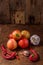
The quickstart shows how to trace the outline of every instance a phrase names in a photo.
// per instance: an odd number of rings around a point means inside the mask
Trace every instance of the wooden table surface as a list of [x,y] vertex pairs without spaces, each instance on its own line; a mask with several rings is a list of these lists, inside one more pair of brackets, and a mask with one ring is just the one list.
[[[43,25],[0,25],[0,65],[43,65]],[[40,36],[41,40],[41,41],[39,46],[32,46],[32,48],[33,48],[38,52],[40,56],[40,60],[39,61],[34,63],[30,61],[29,60],[28,58],[23,56],[24,55],[18,55],[20,56],[20,60],[15,59],[13,60],[4,60],[6,59],[2,58],[1,53],[1,44],[7,45],[6,44],[6,43],[8,39],[8,35],[14,30],[16,29],[20,29],[21,30],[25,29],[30,31],[31,35],[36,34]],[[24,49],[22,49],[18,50],[17,48],[18,53],[19,52],[22,50]]]

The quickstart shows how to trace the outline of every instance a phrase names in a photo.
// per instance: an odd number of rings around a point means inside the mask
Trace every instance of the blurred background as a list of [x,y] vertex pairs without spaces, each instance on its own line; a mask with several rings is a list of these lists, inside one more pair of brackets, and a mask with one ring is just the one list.
[[0,0],[0,24],[43,24],[43,0]]

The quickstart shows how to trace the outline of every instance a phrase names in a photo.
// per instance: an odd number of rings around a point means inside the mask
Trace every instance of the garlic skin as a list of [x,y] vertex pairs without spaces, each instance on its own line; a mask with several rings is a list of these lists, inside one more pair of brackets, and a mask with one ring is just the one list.
[[34,45],[39,45],[40,41],[40,37],[37,35],[32,35],[30,38],[30,42]]
[[23,55],[27,57],[27,55],[28,57],[30,53],[28,52],[30,51],[25,50],[24,52],[23,50]]

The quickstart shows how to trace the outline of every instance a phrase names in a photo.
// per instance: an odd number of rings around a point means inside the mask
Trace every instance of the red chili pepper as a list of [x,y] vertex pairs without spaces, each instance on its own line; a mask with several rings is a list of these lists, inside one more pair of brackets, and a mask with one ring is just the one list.
[[4,45],[1,46],[2,52],[2,57],[8,60],[10,59],[17,58],[17,53],[15,52],[8,52],[4,46]]
[[1,48],[4,53],[7,53],[7,50],[6,50],[4,45],[1,45]]
[[31,49],[30,48],[30,52],[31,52],[33,53],[29,56],[29,60],[34,62],[38,60],[39,56],[37,52],[35,50]]
[[10,54],[12,55],[6,54],[2,54],[2,57],[8,60],[12,59],[16,57],[15,53]]

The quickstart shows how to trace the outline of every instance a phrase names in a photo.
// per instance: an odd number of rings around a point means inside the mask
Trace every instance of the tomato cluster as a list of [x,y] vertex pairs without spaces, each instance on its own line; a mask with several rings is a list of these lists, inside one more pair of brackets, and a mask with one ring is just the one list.
[[[10,40],[8,40],[7,44],[7,48],[12,49],[12,50],[18,47],[18,46],[22,48],[26,48],[29,47],[29,44],[30,32],[26,30],[21,31],[19,30],[14,30],[9,36]],[[18,41],[18,42],[17,43],[17,41]]]

